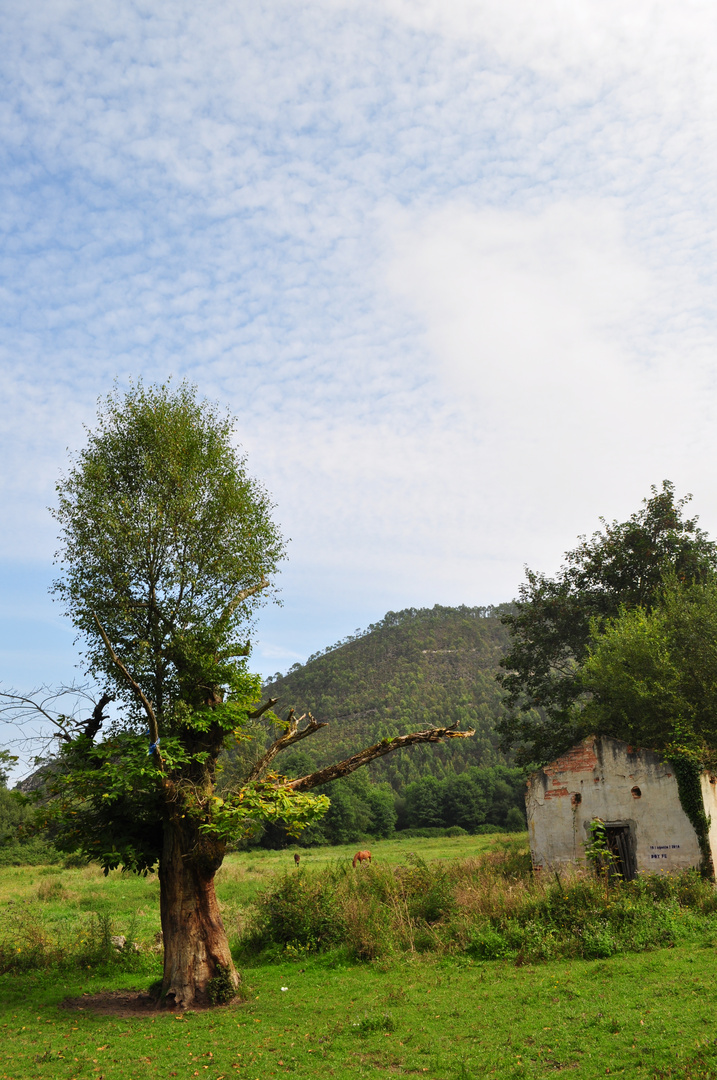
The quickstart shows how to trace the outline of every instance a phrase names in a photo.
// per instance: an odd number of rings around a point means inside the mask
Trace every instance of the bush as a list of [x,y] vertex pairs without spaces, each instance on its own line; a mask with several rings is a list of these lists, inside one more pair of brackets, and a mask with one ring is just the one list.
[[344,919],[335,891],[337,873],[312,874],[302,869],[298,872],[285,873],[274,888],[263,892],[256,898],[250,940],[252,950],[258,951],[272,944],[287,947],[291,953],[314,951],[339,943],[344,935]]

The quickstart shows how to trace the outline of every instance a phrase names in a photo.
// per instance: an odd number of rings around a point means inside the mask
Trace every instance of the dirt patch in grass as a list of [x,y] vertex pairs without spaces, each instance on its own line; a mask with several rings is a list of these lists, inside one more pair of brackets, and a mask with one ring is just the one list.
[[[125,1018],[160,1014],[170,1012],[181,1012],[168,1006],[160,1007],[157,1000],[144,991],[128,990],[117,990],[113,991],[103,991],[65,999],[59,1007],[71,1011],[85,1011],[103,1015],[110,1015]],[[201,1012],[219,1007],[209,1004],[192,1006],[191,1012]]]

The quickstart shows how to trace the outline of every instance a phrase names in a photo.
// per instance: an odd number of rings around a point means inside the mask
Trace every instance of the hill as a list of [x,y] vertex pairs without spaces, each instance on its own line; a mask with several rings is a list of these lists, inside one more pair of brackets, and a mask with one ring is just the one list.
[[299,745],[314,767],[340,759],[383,738],[458,722],[462,728],[475,727],[476,737],[432,746],[418,746],[391,754],[370,766],[373,780],[388,781],[396,792],[427,774],[440,778],[476,766],[491,766],[507,763],[499,748],[494,726],[503,713],[502,694],[495,677],[508,644],[508,633],[499,618],[508,607],[441,607],[389,612],[381,621],[296,665],[284,675],[275,675],[265,686],[265,693],[279,699],[275,711],[283,717],[291,706],[300,714],[310,710],[317,719],[328,721],[329,726]]

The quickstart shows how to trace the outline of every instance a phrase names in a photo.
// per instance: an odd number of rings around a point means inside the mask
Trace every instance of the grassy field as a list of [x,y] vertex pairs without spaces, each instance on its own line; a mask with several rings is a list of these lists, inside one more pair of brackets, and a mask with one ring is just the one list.
[[[687,945],[590,961],[576,960],[517,965],[514,961],[484,961],[465,956],[406,955],[368,963],[348,963],[339,952],[249,967],[244,976],[245,1000],[214,1011],[122,1017],[96,1014],[84,1007],[66,1008],[62,1002],[106,989],[145,988],[161,973],[161,955],[150,950],[158,928],[157,881],[112,874],[106,879],[93,868],[62,870],[55,868],[9,868],[0,872],[0,910],[3,929],[29,927],[25,948],[31,948],[32,927],[57,942],[76,943],[108,926],[143,943],[143,953],[128,956],[127,966],[33,968],[0,977],[0,1078],[136,1080],[164,1077],[259,1080],[289,1073],[298,1080],[328,1075],[337,1078],[419,1076],[434,1080],[477,1080],[482,1077],[536,1077],[563,1070],[579,1078],[612,1075],[717,1080],[717,982],[715,978],[717,922],[703,921],[701,937]],[[236,933],[257,890],[294,861],[292,852],[253,852],[231,856],[219,877],[218,888],[230,933]],[[416,848],[426,860],[474,857],[489,849],[491,837],[376,843],[374,851],[379,860],[400,864]],[[353,848],[302,852],[302,861],[320,867],[352,856]]]
[[[0,867],[0,924],[17,918],[20,911],[28,936],[39,933],[39,922],[60,942],[70,942],[89,930],[97,915],[112,919],[112,933],[124,935],[149,945],[160,930],[159,909],[159,884],[155,874],[142,878],[116,871],[105,877],[96,864],[77,870],[54,865],[46,867]],[[266,851],[260,849],[229,855],[217,875],[216,885],[228,933],[232,938],[241,930],[246,907],[259,890],[277,874],[294,867],[294,850],[300,854],[302,868],[315,869],[343,862],[349,865],[356,850],[354,846]],[[496,842],[496,836],[469,836],[454,838],[416,839],[409,841],[379,841],[371,844],[375,858],[382,863],[404,864],[411,852],[419,851],[429,861],[474,858],[488,851]]]

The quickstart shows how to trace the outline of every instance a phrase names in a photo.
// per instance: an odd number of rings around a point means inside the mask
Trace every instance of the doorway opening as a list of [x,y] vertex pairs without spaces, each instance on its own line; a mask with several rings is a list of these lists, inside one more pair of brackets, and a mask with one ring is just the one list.
[[609,872],[611,876],[619,876],[626,881],[633,880],[637,874],[637,869],[632,830],[628,824],[618,823],[611,824],[605,823],[605,838],[612,858]]

